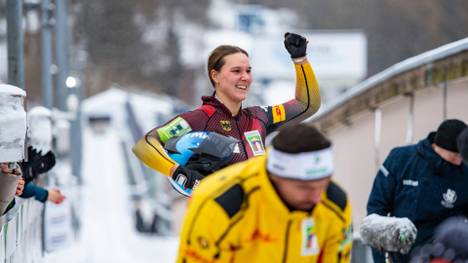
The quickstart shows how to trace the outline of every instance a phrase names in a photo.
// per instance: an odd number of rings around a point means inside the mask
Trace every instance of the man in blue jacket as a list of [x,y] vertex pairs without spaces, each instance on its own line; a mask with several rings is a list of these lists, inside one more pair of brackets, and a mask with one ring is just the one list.
[[[374,222],[385,222],[387,228],[395,227],[385,245],[380,246],[372,242],[366,242],[381,250],[373,249],[373,255],[375,263],[385,262],[382,250],[389,251],[391,262],[408,262],[411,249],[430,242],[433,236],[435,228],[445,219],[452,216],[466,214],[468,207],[468,167],[463,164],[457,145],[457,137],[467,126],[462,120],[450,119],[441,123],[436,132],[431,132],[427,137],[416,144],[412,145],[394,148],[386,159],[376,175],[367,206],[368,217]],[[418,231],[409,231],[415,226]]]

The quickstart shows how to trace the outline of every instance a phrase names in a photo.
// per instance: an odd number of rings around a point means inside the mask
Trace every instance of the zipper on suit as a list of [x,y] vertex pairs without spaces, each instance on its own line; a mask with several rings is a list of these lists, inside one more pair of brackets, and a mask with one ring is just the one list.
[[287,262],[288,247],[289,239],[289,234],[290,228],[292,221],[293,220],[289,219],[287,225],[285,233],[285,237],[284,248],[283,258],[282,262],[284,263]]

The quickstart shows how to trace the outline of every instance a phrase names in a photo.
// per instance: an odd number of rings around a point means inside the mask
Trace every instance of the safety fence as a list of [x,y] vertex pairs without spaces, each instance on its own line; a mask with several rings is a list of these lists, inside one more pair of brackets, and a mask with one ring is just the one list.
[[[6,213],[0,217],[0,263],[31,263],[42,262],[45,253],[51,253],[64,248],[73,244],[80,232],[80,219],[81,209],[80,204],[81,196],[81,186],[76,183],[77,179],[73,177],[67,182],[65,176],[70,167],[62,163],[58,163],[54,170],[41,179],[46,188],[59,187],[62,192],[66,195],[66,198],[61,204],[57,205],[50,202],[42,203],[32,198],[27,199],[23,198],[15,197],[15,205]],[[61,179],[58,183],[58,173],[61,173]]]
[[44,206],[43,204],[32,199],[24,199],[18,198],[15,206],[4,215],[0,217],[0,262],[9,263],[25,263],[40,262],[43,255],[43,216]]

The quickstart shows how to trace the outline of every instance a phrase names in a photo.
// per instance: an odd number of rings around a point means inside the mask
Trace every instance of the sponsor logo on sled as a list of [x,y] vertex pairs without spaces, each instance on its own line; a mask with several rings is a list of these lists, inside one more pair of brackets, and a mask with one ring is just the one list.
[[447,192],[443,194],[443,199],[441,202],[442,205],[447,208],[453,208],[455,203],[457,199],[457,195],[455,191],[451,189],[447,189]]

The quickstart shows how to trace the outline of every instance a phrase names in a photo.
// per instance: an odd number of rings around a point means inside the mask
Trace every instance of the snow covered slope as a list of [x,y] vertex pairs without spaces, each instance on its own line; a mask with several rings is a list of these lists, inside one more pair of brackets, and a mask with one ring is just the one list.
[[84,133],[84,164],[83,174],[84,180],[82,206],[82,232],[79,241],[68,249],[47,255],[44,262],[49,263],[61,262],[80,263],[98,263],[111,262],[116,263],[139,262],[143,263],[166,262],[174,262],[178,245],[177,237],[165,238],[143,235],[134,231],[133,213],[130,204],[123,157],[120,148],[120,140],[118,134],[113,129],[108,129],[106,133],[97,135],[87,128]]

